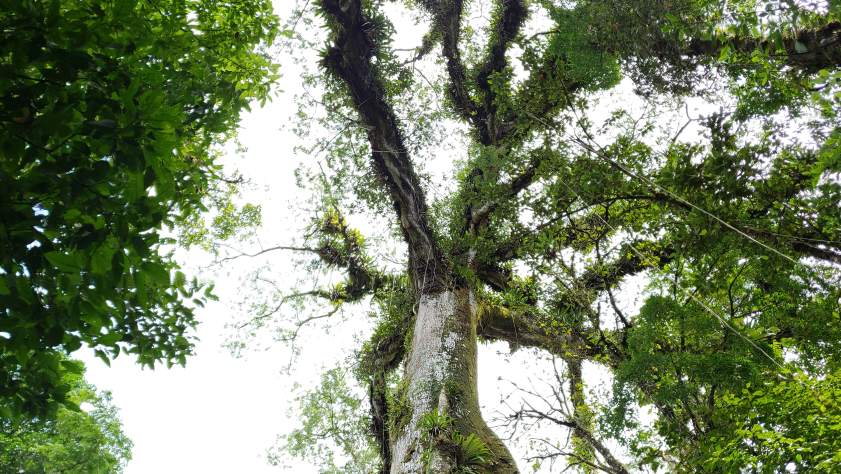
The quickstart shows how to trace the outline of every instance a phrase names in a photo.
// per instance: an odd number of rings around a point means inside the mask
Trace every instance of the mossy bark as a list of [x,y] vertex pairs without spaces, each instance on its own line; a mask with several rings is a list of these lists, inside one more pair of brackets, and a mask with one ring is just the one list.
[[392,473],[451,472],[460,467],[457,447],[442,441],[441,436],[433,437],[423,432],[420,422],[424,415],[435,412],[453,419],[450,429],[463,435],[475,434],[485,445],[491,454],[483,464],[471,466],[478,471],[501,473],[517,473],[517,468],[509,451],[483,420],[479,409],[477,381],[476,305],[471,290],[462,288],[420,296],[410,352],[405,369],[405,400],[407,412],[392,433]]

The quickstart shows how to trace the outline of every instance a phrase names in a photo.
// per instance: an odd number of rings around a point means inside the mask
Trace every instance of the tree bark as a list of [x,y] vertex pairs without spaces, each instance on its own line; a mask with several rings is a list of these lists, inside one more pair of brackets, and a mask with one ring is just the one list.
[[[464,454],[454,439],[458,436],[476,435],[491,453],[483,462],[470,465],[478,472],[517,473],[516,465],[509,451],[483,420],[479,409],[477,380],[476,302],[470,289],[461,288],[420,296],[410,351],[405,370],[403,391],[398,396],[400,406],[394,407],[398,422],[392,434],[392,474],[432,472],[439,473],[450,472],[463,466]],[[452,420],[451,425],[433,433],[421,421],[430,414],[437,414],[439,420],[445,415]]]

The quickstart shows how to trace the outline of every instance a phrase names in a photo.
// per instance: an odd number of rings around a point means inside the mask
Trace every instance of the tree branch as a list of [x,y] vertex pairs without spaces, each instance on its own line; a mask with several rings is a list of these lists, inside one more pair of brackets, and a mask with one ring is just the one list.
[[481,143],[487,145],[496,143],[504,137],[504,130],[502,117],[498,117],[497,101],[501,98],[492,82],[492,76],[503,72],[507,66],[506,53],[527,17],[528,11],[522,0],[497,0],[498,12],[492,20],[491,29],[491,38],[488,49],[488,53],[483,63],[479,66],[476,79],[479,91],[483,94],[482,106],[479,115],[480,129],[478,130]]
[[450,82],[447,89],[447,94],[452,102],[455,110],[463,119],[476,125],[480,124],[477,112],[479,107],[470,96],[469,90],[467,86],[467,73],[458,48],[461,30],[461,21],[463,13],[463,0],[423,0],[421,3],[424,9],[433,16],[434,29],[441,35],[442,53],[445,59]]
[[[781,46],[784,52],[776,56],[787,65],[801,70],[808,73],[814,73],[822,69],[838,68],[841,63],[841,22],[834,21],[816,29],[807,29],[799,30],[793,35],[783,37]],[[775,48],[771,39],[762,39],[739,37],[732,37],[724,39],[696,39],[691,40],[685,52],[688,56],[706,56],[717,58],[725,47],[743,53],[749,53],[756,50],[766,51]]]
[[383,83],[371,61],[378,46],[372,39],[376,24],[364,16],[360,0],[320,0],[320,4],[332,33],[332,42],[323,59],[323,66],[346,85],[357,111],[368,128],[367,133],[372,152],[371,159],[374,170],[382,181],[392,200],[409,253],[409,265],[413,283],[420,293],[432,293],[440,291],[449,286],[447,263],[428,224],[426,199],[405,146],[403,137],[393,108],[386,101],[387,94]]

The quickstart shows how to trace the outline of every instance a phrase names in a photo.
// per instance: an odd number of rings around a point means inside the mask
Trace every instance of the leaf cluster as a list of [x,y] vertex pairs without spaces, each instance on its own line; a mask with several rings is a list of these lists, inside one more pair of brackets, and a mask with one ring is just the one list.
[[165,0],[100,2],[96,1],[0,1],[0,184],[0,360],[0,408],[5,416],[23,411],[41,415],[62,398],[60,355],[87,345],[106,361],[123,351],[134,354],[143,365],[182,363],[191,352],[190,330],[195,326],[194,309],[211,296],[210,290],[181,273],[167,249],[174,241],[166,237],[168,230],[205,209],[205,195],[221,176],[213,146],[233,133],[241,113],[252,100],[265,101],[276,70],[264,49],[278,31],[269,1],[234,2]]

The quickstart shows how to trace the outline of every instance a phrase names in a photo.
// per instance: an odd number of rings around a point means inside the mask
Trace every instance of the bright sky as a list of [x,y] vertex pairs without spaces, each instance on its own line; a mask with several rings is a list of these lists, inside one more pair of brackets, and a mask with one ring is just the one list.
[[[350,329],[324,333],[321,329],[303,333],[306,350],[296,362],[292,377],[281,372],[288,362],[289,352],[281,344],[273,344],[268,350],[246,351],[244,358],[234,359],[222,345],[231,333],[225,326],[241,308],[235,306],[245,291],[240,275],[255,261],[239,260],[230,265],[231,273],[219,273],[214,277],[221,300],[200,311],[196,355],[188,360],[186,368],[143,370],[129,357],[121,356],[109,368],[90,354],[76,354],[88,363],[88,379],[100,389],[112,391],[114,403],[120,408],[125,431],[134,443],[133,459],[127,467],[127,474],[208,473],[276,473],[284,470],[267,465],[265,453],[274,443],[276,436],[295,427],[296,420],[287,418],[295,393],[294,384],[311,385],[323,368],[329,368],[348,354],[364,324],[351,324]],[[266,246],[293,242],[295,228],[300,227],[300,209],[307,201],[295,184],[293,172],[298,164],[293,148],[296,138],[282,127],[290,122],[295,109],[294,95],[301,92],[295,66],[281,59],[283,78],[279,88],[284,91],[263,109],[256,109],[244,117],[239,138],[246,151],[229,153],[224,160],[230,170],[239,169],[252,184],[246,197],[250,201],[262,204],[264,225],[259,234],[262,243]],[[510,385],[499,378],[528,385],[530,374],[546,374],[547,363],[525,363],[534,357],[530,351],[520,351],[510,359],[497,354],[508,350],[504,344],[480,347],[480,393],[487,417],[498,409],[500,396],[510,391]],[[283,255],[269,260],[272,273],[284,279],[296,270]],[[193,268],[206,264],[208,257],[197,253],[180,255]],[[402,38],[419,38],[422,32],[408,23],[397,27]],[[292,2],[277,0],[276,8],[282,19],[288,20]],[[290,472],[316,472],[311,467],[296,465]]]
[[[89,356],[84,358],[88,365],[88,379],[98,387],[112,392],[115,404],[120,408],[126,434],[134,441],[133,459],[126,470],[128,474],[155,473],[249,473],[278,472],[261,457],[273,443],[277,434],[287,429],[286,407],[290,406],[292,380],[279,374],[282,357],[277,351],[249,352],[245,358],[234,359],[223,345],[228,332],[224,324],[231,321],[231,304],[241,283],[222,274],[214,278],[221,300],[198,312],[200,323],[197,334],[200,342],[185,368],[141,370],[130,357],[120,356],[109,369],[99,360]],[[291,154],[292,139],[279,131],[281,119],[291,105],[290,97],[282,96],[274,102],[247,115],[242,123],[240,141],[248,148],[241,160],[249,166],[242,171],[264,190],[265,184],[276,199],[262,203],[266,210],[265,220],[269,222],[288,211],[286,202],[296,189],[292,172],[295,164],[283,158]],[[249,172],[261,168],[261,173]]]

